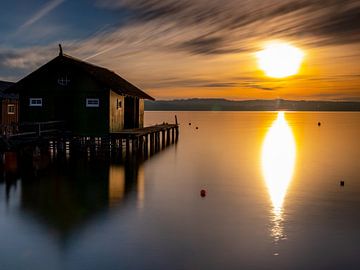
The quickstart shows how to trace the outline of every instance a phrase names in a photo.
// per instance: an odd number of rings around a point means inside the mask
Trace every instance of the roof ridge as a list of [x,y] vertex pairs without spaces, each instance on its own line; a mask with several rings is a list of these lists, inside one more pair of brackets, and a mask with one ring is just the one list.
[[76,57],[66,54],[63,54],[59,57],[63,56],[61,57],[69,58],[69,59],[83,63],[97,68],[101,68],[116,74],[118,74],[112,70],[109,69],[102,66],[98,65],[88,62]]

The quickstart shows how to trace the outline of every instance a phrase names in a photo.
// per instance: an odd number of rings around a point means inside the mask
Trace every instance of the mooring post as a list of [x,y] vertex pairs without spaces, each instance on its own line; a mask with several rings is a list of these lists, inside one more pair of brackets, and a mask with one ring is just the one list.
[[176,134],[175,139],[176,143],[178,141],[179,133],[179,126],[177,125],[175,129]]
[[172,136],[172,143],[174,143],[175,139],[175,132],[174,127],[171,128]]

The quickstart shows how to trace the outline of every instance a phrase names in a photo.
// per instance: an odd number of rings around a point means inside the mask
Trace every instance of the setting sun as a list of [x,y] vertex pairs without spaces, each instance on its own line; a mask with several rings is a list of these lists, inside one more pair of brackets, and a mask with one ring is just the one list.
[[297,74],[303,59],[304,53],[299,49],[291,45],[284,43],[272,43],[267,45],[264,49],[256,54],[258,61],[259,67],[265,72],[267,76],[275,78],[282,78],[290,76]]

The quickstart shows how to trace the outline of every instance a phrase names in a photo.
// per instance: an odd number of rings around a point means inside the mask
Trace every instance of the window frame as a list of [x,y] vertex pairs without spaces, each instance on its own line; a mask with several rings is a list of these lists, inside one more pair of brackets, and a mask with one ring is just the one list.
[[43,105],[43,99],[41,98],[29,98],[29,106],[32,107],[42,107]]
[[86,98],[86,107],[92,108],[96,108],[100,107],[100,99],[98,98]]
[[117,110],[121,110],[122,108],[122,100],[121,99],[117,99],[116,102],[116,106]]
[[[15,114],[16,112],[16,105],[13,103],[9,103],[11,104],[7,104],[7,114]],[[10,110],[11,107],[13,110]]]

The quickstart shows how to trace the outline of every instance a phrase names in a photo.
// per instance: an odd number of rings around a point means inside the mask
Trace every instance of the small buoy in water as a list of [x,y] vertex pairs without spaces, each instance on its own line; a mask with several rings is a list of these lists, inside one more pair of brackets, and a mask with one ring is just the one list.
[[341,182],[340,180],[340,186],[344,186],[345,184],[346,183],[342,180]]
[[206,195],[206,190],[202,189],[200,192],[201,197],[205,197]]
[[191,124],[191,122],[189,122],[189,127]]
[[321,126],[321,122],[318,122],[318,126],[320,127]]
[[195,128],[198,129],[198,127]]

